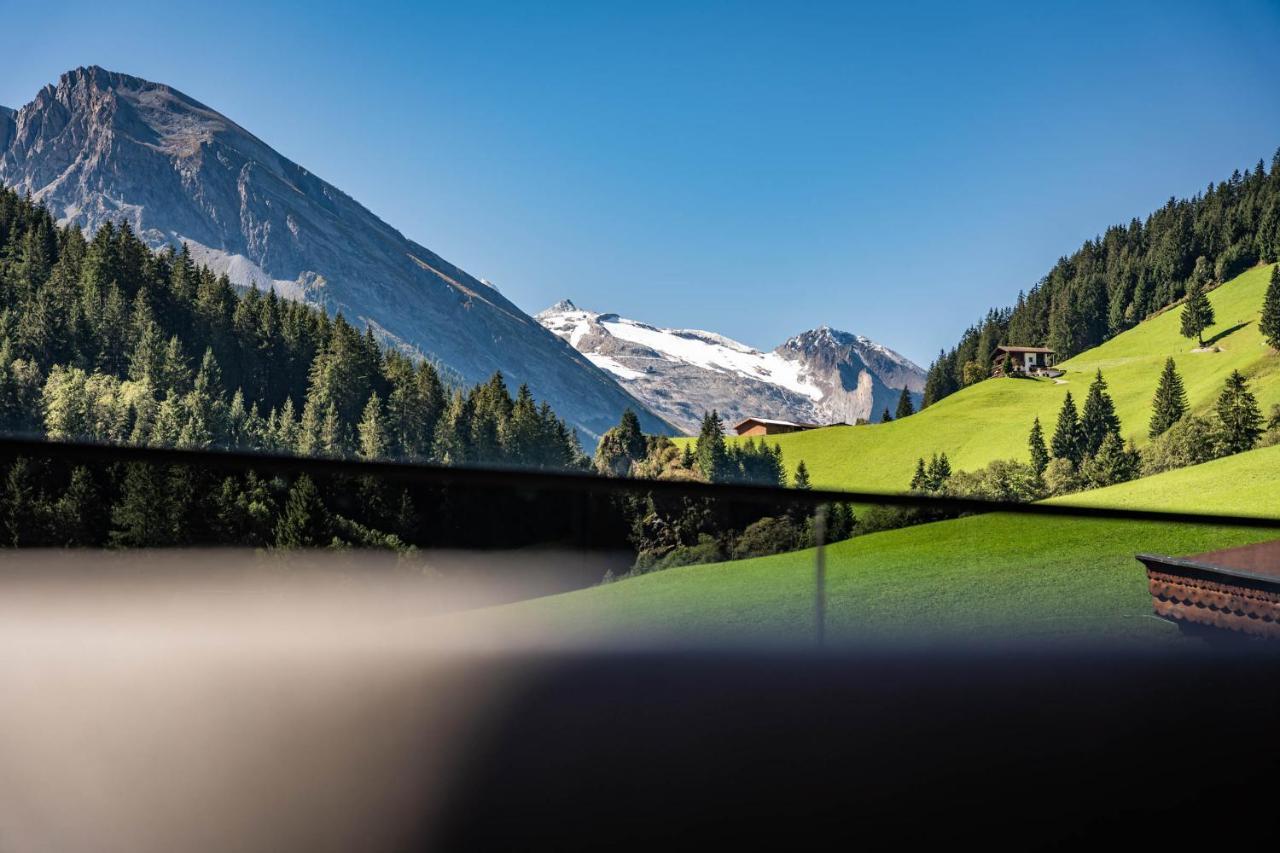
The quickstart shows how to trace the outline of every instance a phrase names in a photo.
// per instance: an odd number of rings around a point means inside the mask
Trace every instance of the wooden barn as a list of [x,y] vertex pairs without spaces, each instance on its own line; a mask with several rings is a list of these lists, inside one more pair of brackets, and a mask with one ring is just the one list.
[[1051,348],[1011,345],[999,345],[993,357],[993,376],[1033,375],[1042,374],[1052,370],[1055,352]]

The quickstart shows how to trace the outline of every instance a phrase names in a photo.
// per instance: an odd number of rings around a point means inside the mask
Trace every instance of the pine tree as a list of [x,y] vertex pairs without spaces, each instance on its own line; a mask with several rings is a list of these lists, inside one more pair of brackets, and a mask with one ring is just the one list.
[[183,353],[181,343],[175,334],[169,340],[165,348],[161,363],[161,376],[156,383],[157,389],[169,395],[184,394],[189,387],[192,380],[190,369]]
[[893,421],[893,418],[890,412],[888,407],[885,407],[881,414],[880,423],[887,423]]
[[27,459],[19,457],[10,464],[4,480],[3,493],[0,497],[0,508],[3,512],[3,521],[6,544],[15,547],[32,544],[36,536],[36,497],[34,479],[31,463]]
[[1107,436],[1113,434],[1119,437],[1121,426],[1111,397],[1107,391],[1107,385],[1099,368],[1089,390],[1080,421],[1080,432],[1082,440],[1081,453],[1086,456],[1096,454]]
[[359,446],[359,456],[366,461],[374,461],[386,458],[388,453],[388,442],[383,417],[381,401],[376,391],[370,397],[358,426]]
[[346,445],[343,425],[340,419],[336,403],[330,402],[326,408],[320,426],[318,442],[318,453],[335,459],[345,454]]
[[[290,449],[302,456],[310,456],[319,455],[322,451],[323,446],[321,436],[321,431],[325,413],[319,401],[309,395],[304,405],[302,414],[296,430],[294,444]],[[287,401],[286,406],[290,405],[292,401]]]
[[951,467],[947,455],[945,453],[933,455],[926,471],[926,491],[936,492],[942,490],[952,473]]
[[1039,419],[1036,417],[1029,435],[1028,444],[1030,455],[1030,464],[1038,476],[1042,476],[1049,463],[1050,458]]
[[1253,448],[1261,434],[1262,416],[1255,397],[1249,390],[1244,376],[1238,370],[1229,375],[1216,406],[1219,423],[1219,440],[1223,451],[1228,454],[1242,452]]
[[1276,265],[1272,270],[1263,305],[1259,326],[1259,330],[1270,347],[1274,349],[1280,349],[1280,265]]
[[624,450],[630,459],[638,461],[645,455],[645,439],[638,416],[631,408],[627,408],[623,413],[618,427],[620,439]]
[[89,469],[81,465],[72,470],[69,484],[66,490],[52,506],[52,524],[56,538],[54,544],[63,547],[84,547],[102,544],[106,523],[101,497]]
[[327,547],[333,539],[329,514],[314,483],[305,474],[299,476],[290,488],[284,509],[277,522],[275,530],[275,546],[282,549]]
[[1184,337],[1197,339],[1199,348],[1204,348],[1203,331],[1215,322],[1214,310],[1198,277],[1193,277],[1188,285],[1185,302],[1181,315],[1181,323],[1180,332]]
[[723,423],[720,418],[717,411],[713,410],[704,415],[699,435],[696,442],[694,451],[699,470],[709,482],[724,482],[729,476],[729,459],[725,440]]
[[1052,457],[1068,460],[1078,465],[1082,457],[1082,438],[1078,412],[1070,391],[1068,391],[1059,414],[1056,427],[1051,442]]
[[794,476],[793,487],[798,490],[809,490],[812,488],[809,474],[806,466],[803,460],[799,460]]
[[[504,457],[508,464],[522,466],[538,466],[544,461],[540,452],[542,430],[544,426],[531,392],[527,384],[522,384],[518,390],[510,415],[501,425],[500,438]],[[625,412],[622,421],[627,421]]]
[[1126,446],[1117,434],[1109,433],[1097,453],[1088,460],[1084,466],[1084,476],[1092,488],[1099,488],[1131,480],[1138,476],[1141,458],[1131,442]]
[[1164,365],[1153,401],[1153,410],[1149,430],[1149,437],[1154,438],[1164,433],[1186,413],[1188,406],[1187,396],[1183,382],[1178,372],[1173,358],[1169,357]]
[[161,547],[173,544],[164,472],[157,466],[144,463],[131,463],[126,467],[120,497],[111,509],[111,521],[114,529],[109,533],[112,545],[125,548]]
[[895,414],[895,419],[901,419],[909,416],[915,413],[915,409],[908,389],[904,387],[899,398]]
[[295,415],[294,405],[291,397],[286,399],[279,413],[275,418],[275,425],[272,431],[272,441],[275,449],[286,452],[299,452],[298,447],[301,440],[300,433],[300,427]]
[[917,465],[909,486],[910,490],[914,492],[926,490],[928,485],[928,475],[924,458],[920,457],[917,462]]
[[[128,376],[135,381],[148,381],[154,386],[158,386],[162,383],[165,349],[166,345],[159,327],[141,308],[135,308],[134,346],[130,359]],[[137,315],[141,313],[145,315],[140,320]]]

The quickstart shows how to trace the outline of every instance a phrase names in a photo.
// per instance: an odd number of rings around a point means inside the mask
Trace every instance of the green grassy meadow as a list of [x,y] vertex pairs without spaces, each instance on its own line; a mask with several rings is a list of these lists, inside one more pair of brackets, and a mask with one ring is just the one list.
[[[958,638],[1031,640],[1078,639],[1181,641],[1175,628],[1151,617],[1145,575],[1134,554],[1146,551],[1178,556],[1278,537],[1277,530],[1083,519],[1053,519],[992,513],[858,537],[827,548],[829,635],[833,641],[952,641]],[[811,639],[815,551],[809,550],[761,558],[668,570],[515,606],[515,611],[559,633],[617,634],[738,641],[767,638],[807,642]],[[1057,500],[1063,503],[1195,511],[1226,509],[1244,514],[1280,515],[1280,495],[1274,487],[1274,472],[1280,464],[1280,445]]]
[[798,460],[805,460],[815,486],[864,490],[905,491],[918,457],[946,451],[956,470],[973,470],[999,458],[1026,459],[1026,438],[1034,418],[1039,417],[1049,437],[1065,394],[1070,389],[1081,406],[1096,369],[1102,369],[1122,422],[1124,436],[1145,445],[1152,397],[1165,359],[1172,354],[1186,386],[1193,412],[1210,411],[1227,376],[1236,368],[1247,376],[1264,412],[1280,400],[1280,382],[1273,381],[1280,370],[1280,357],[1265,345],[1256,326],[1272,267],[1259,265],[1211,292],[1217,322],[1205,334],[1222,352],[1193,353],[1196,343],[1180,336],[1178,306],[1062,364],[1064,384],[1038,379],[991,379],[964,389],[912,417],[886,424],[832,428],[772,437],[783,449],[785,463],[793,469]]

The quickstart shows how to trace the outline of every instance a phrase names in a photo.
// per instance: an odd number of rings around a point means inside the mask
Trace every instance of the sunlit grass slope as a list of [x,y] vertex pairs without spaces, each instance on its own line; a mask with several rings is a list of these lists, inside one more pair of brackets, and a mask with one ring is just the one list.
[[[863,536],[827,548],[829,627],[833,639],[918,640],[972,636],[976,638],[1147,638],[1161,641],[1177,635],[1169,626],[1152,618],[1143,569],[1133,556],[1143,551],[1181,555],[1278,537],[1274,530],[1069,519],[1061,520],[992,514]],[[809,550],[763,558],[669,570],[517,606],[516,611],[564,631],[639,633],[741,640],[759,636],[807,641],[812,631],[814,552]],[[1257,514],[1280,515],[1280,497],[1271,486],[1270,474],[1280,463],[1280,447],[1271,447],[1076,496],[1067,500],[1102,505],[1211,511],[1223,505]]]
[[907,488],[917,457],[945,451],[956,469],[976,469],[997,458],[1026,459],[1026,438],[1033,419],[1038,416],[1050,436],[1064,395],[1069,389],[1081,404],[1096,370],[1102,368],[1122,421],[1124,434],[1142,444],[1146,443],[1151,401],[1164,360],[1172,354],[1183,377],[1194,412],[1210,410],[1226,377],[1236,368],[1249,377],[1264,412],[1280,400],[1280,357],[1265,347],[1257,323],[1271,267],[1253,268],[1210,294],[1218,322],[1205,334],[1222,352],[1194,353],[1195,343],[1179,335],[1180,308],[1174,308],[1063,364],[1065,385],[1048,380],[991,379],[961,391],[911,417],[886,424],[833,428],[775,437],[790,468],[803,458],[817,486],[896,491]]

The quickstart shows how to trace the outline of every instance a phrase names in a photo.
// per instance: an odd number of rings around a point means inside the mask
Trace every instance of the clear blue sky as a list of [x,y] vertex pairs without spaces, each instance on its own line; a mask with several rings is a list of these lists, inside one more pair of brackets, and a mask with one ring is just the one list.
[[1280,3],[1064,3],[1054,11],[1028,4],[895,3],[878,6],[763,3],[295,3],[103,3],[2,1],[5,31],[0,103],[17,108],[69,67],[94,64],[171,84],[232,117],[286,155],[350,193],[406,234],[496,285],[530,313],[561,297],[657,324],[709,328],[768,349],[795,332],[825,323],[874,337],[924,363],[989,306],[1008,303],[1083,239],[1271,155],[1280,143]]

